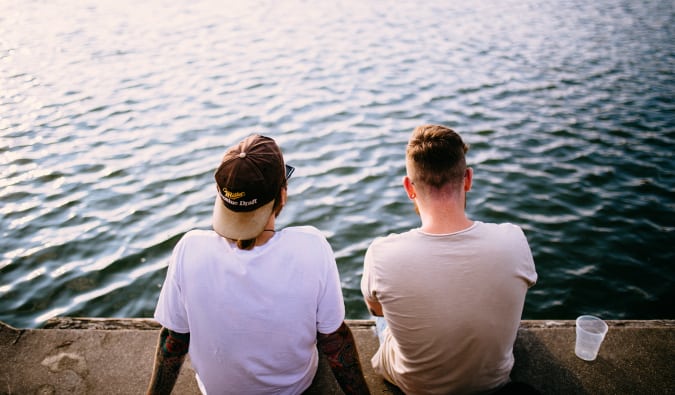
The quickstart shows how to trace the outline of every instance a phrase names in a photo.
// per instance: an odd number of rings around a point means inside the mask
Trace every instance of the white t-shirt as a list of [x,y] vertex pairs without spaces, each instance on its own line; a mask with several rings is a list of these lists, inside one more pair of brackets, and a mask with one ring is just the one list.
[[508,382],[513,363],[513,346],[520,321],[527,289],[535,283],[537,276],[529,245],[521,229],[513,224],[492,224],[475,222],[471,227],[462,231],[445,235],[426,234],[417,229],[376,239],[367,250],[361,286],[365,299],[381,303],[387,326],[382,344],[372,359],[374,369],[407,393],[422,394],[473,393],[493,389]]
[[318,353],[316,347],[316,333],[332,334],[343,322],[345,313],[338,271],[332,249],[323,235],[314,227],[290,227],[277,232],[267,243],[252,250],[241,250],[213,231],[195,230],[186,233],[174,249],[155,313],[155,319],[165,327],[173,331],[191,334],[189,352],[193,366],[209,394],[256,394],[267,393],[290,394],[302,393],[311,383],[318,367]]

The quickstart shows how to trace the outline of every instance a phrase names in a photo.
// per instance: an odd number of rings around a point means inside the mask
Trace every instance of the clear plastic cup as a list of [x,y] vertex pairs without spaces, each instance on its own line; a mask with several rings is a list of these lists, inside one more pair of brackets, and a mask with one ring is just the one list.
[[576,320],[576,337],[575,354],[580,358],[587,361],[592,361],[596,359],[600,347],[608,330],[607,324],[601,319],[597,317],[589,315],[581,315]]

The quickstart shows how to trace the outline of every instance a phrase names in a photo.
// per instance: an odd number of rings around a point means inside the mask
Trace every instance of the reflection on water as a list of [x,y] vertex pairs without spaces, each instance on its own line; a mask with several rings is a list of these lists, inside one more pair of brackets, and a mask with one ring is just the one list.
[[363,255],[372,238],[419,224],[400,186],[405,142],[414,125],[431,122],[447,124],[459,131],[472,146],[468,159],[476,172],[468,209],[475,220],[516,222],[526,230],[541,279],[527,299],[524,318],[571,318],[583,312],[608,318],[673,318],[669,303],[675,278],[671,241],[675,224],[673,144],[675,140],[674,102],[675,15],[670,1],[533,2],[529,1],[428,2],[408,5],[348,1],[335,4],[259,1],[224,5],[219,2],[86,2],[63,0],[55,2],[0,3],[0,320],[22,327],[36,327],[54,315],[147,317],[152,314],[173,244],[190,228],[210,228],[212,174],[225,147],[256,131],[276,138],[297,170],[291,182],[289,204],[280,218],[281,225],[312,224],[326,233],[338,259],[349,318],[368,317],[358,289]]

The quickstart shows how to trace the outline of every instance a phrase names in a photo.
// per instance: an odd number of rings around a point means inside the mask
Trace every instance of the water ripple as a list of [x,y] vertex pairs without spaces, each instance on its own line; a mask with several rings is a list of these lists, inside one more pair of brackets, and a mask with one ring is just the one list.
[[478,1],[466,4],[433,1],[417,4],[271,2],[266,0],[215,7],[212,2],[134,3],[124,0],[113,3],[62,1],[52,4],[32,1],[0,4],[0,194],[0,319],[18,327],[33,327],[56,315],[148,317],[152,312],[174,243],[190,228],[210,228],[213,173],[225,148],[255,131],[275,137],[297,171],[289,185],[289,203],[279,219],[281,226],[311,224],[324,231],[335,251],[350,319],[368,316],[359,291],[363,254],[374,237],[418,226],[418,220],[401,186],[406,141],[413,127],[425,122],[443,123],[457,129],[472,146],[468,160],[475,170],[474,189],[469,193],[468,211],[475,220],[516,222],[526,230],[541,278],[526,301],[525,318],[571,318],[583,312],[611,318],[672,318],[673,250],[669,247],[675,227],[674,173],[675,113],[673,60],[675,56],[675,19],[670,2],[599,1],[591,2]]

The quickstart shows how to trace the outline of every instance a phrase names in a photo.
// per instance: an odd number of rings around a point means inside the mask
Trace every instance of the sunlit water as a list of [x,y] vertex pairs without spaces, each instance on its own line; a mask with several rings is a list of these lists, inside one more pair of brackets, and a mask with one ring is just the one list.
[[274,137],[297,170],[291,182],[289,204],[280,217],[281,226],[311,224],[324,231],[335,251],[350,319],[368,317],[359,290],[363,254],[374,237],[418,226],[419,222],[401,186],[405,144],[412,129],[421,123],[441,123],[455,128],[472,147],[468,158],[476,173],[467,211],[476,220],[517,223],[527,232],[540,278],[525,302],[525,319],[569,319],[586,312],[610,319],[674,318],[675,166],[675,17],[672,1],[456,1],[398,2],[376,1],[309,2],[129,1],[0,1],[0,320],[21,327],[38,327],[53,316],[151,317],[172,248],[181,235],[193,228],[209,228],[214,191],[212,174],[225,148],[254,131]]

